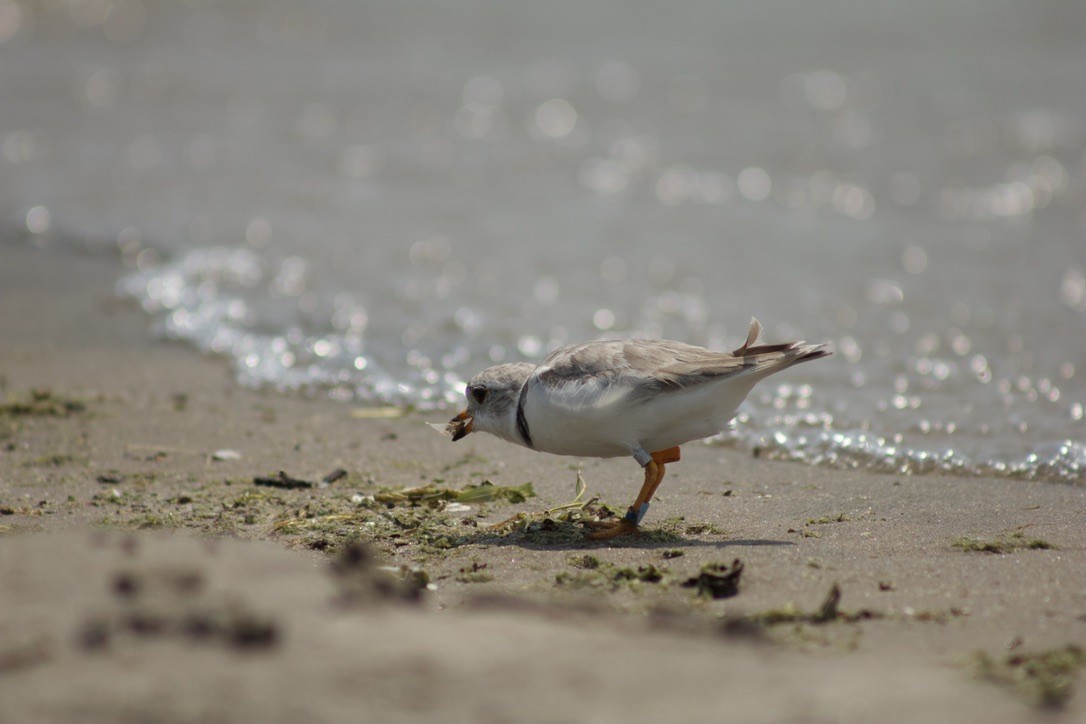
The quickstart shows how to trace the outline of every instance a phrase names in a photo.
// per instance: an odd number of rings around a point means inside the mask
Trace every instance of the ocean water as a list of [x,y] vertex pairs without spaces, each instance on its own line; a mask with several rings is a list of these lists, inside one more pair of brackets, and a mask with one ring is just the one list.
[[324,394],[357,404],[413,404],[442,417],[462,398],[464,380],[492,362],[539,358],[564,343],[600,337],[662,336],[726,350],[742,342],[751,315],[765,324],[765,340],[832,341],[836,356],[771,377],[751,394],[733,428],[713,441],[801,462],[903,473],[938,471],[1086,484],[1086,5],[1068,1],[685,3],[680,6],[598,0],[568,3],[179,0],[0,0],[0,212],[6,239],[116,254],[119,293],[147,309],[149,331],[228,359],[241,384]]

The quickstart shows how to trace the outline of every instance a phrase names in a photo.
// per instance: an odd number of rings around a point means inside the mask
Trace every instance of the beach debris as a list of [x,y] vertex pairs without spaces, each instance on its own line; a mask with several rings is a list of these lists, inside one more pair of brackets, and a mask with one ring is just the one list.
[[113,577],[111,589],[116,601],[115,611],[87,618],[79,630],[78,640],[85,649],[94,650],[106,648],[117,638],[123,636],[137,638],[178,638],[220,643],[243,650],[251,651],[275,645],[279,639],[278,626],[273,620],[256,612],[240,601],[226,598],[212,591],[205,584],[203,573],[196,569],[165,569],[152,571],[136,570],[121,571]]
[[170,454],[178,454],[207,456],[207,451],[189,448],[183,448],[159,444],[126,443],[124,457],[136,460],[158,462],[168,458]]
[[1077,644],[1068,644],[1062,647],[1036,652],[1015,652],[997,660],[983,652],[977,652],[974,657],[974,668],[978,677],[987,681],[1012,688],[1035,705],[1045,709],[1054,710],[1063,709],[1073,694],[1073,681],[1080,670],[1086,669],[1086,649]]
[[730,565],[716,562],[708,563],[702,566],[697,576],[691,577],[681,584],[684,587],[696,588],[699,596],[721,599],[736,596],[739,592],[739,582],[744,567],[741,561],[737,557]]
[[693,523],[686,526],[685,530],[685,534],[690,535],[696,535],[709,534],[722,535],[727,534],[725,530],[711,523],[703,523]]
[[531,481],[518,486],[497,486],[486,480],[476,485],[470,485],[461,490],[455,498],[456,502],[465,504],[487,502],[502,499],[512,504],[525,503],[529,497],[536,497]]
[[[419,550],[431,553],[451,549],[468,542],[472,532],[466,529],[478,527],[473,516],[467,514],[478,504],[495,504],[509,501],[520,502],[535,494],[530,483],[514,486],[500,486],[484,481],[459,489],[436,485],[399,489],[382,488],[372,493],[346,493],[323,496],[319,502],[309,501],[298,507],[289,507],[287,492],[276,497],[278,510],[270,529],[276,535],[289,536],[294,543],[311,549],[335,552],[357,540],[378,540],[394,548],[417,545]],[[256,522],[258,511],[243,510],[247,521]],[[264,494],[253,491],[242,499],[264,498]]]
[[9,639],[0,647],[0,675],[5,674],[47,662],[53,656],[55,647],[53,643],[49,638],[43,636],[23,637],[9,635]]
[[470,422],[470,418],[462,418],[457,417],[446,423],[425,423],[430,427],[444,436],[450,437],[455,441],[460,439],[468,433],[468,426]]
[[418,602],[425,590],[435,590],[426,571],[416,566],[381,566],[369,546],[360,541],[353,541],[344,547],[341,553],[333,560],[331,568],[339,587],[342,602],[356,605],[384,601]]
[[410,591],[420,593],[423,591],[433,591],[437,590],[437,585],[431,582],[429,574],[419,566],[404,564],[397,569],[393,569]]
[[579,468],[576,472],[575,489],[575,497],[572,502],[534,513],[521,512],[488,528],[492,532],[507,533],[515,530],[526,531],[533,527],[537,529],[549,526],[553,527],[556,522],[577,522],[587,519],[599,519],[590,508],[599,498],[585,499],[587,491],[587,485]]
[[[583,526],[588,523],[613,518],[625,512],[601,502],[598,497],[587,498],[587,485],[578,468],[576,476],[576,495],[572,502],[535,512],[521,512],[509,518],[487,527],[488,532],[502,534],[517,532],[531,535],[536,543],[548,545],[563,545],[568,543],[583,542]],[[683,541],[676,527],[682,520],[680,516],[672,521],[665,521],[660,528],[639,530],[637,536],[640,541],[663,543],[673,543]],[[603,544],[615,545],[610,541]]]
[[347,476],[348,474],[346,470],[341,468],[337,468],[323,477],[321,481],[322,485],[327,485],[335,482]]
[[966,552],[980,552],[1002,554],[1025,550],[1054,550],[1055,546],[1042,539],[1036,538],[1027,538],[1020,529],[1009,533],[1005,531],[989,541],[965,536],[954,539],[951,543],[952,546]]
[[279,471],[277,475],[260,477],[253,477],[253,485],[286,489],[290,489],[309,488],[313,487],[313,483],[308,481],[292,477],[283,471]]
[[233,461],[241,459],[241,455],[238,451],[230,449],[220,449],[211,454],[211,459],[215,461]]
[[337,468],[326,475],[317,483],[291,476],[280,470],[276,476],[262,476],[254,477],[252,482],[256,485],[284,489],[303,489],[317,487],[325,487],[347,476],[347,471],[341,468]]
[[480,483],[467,486],[460,490],[434,485],[383,491],[374,495],[375,502],[389,506],[438,504],[444,501],[453,501],[461,504],[491,502],[501,500],[511,503],[521,503],[536,495],[531,482],[516,486],[499,486],[485,480]]
[[828,515],[817,518],[809,518],[806,523],[807,526],[816,525],[823,525],[841,522],[848,522],[853,519],[843,511],[835,515]]
[[444,436],[451,436],[455,433],[458,426],[457,421],[454,420],[447,423],[440,423],[426,422],[425,424]]
[[454,498],[456,493],[448,489],[435,486],[420,486],[422,487],[406,488],[399,490],[387,490],[376,493],[373,497],[375,501],[388,507],[403,505],[416,505],[447,500]]
[[0,403],[0,416],[20,417],[27,416],[38,416],[69,417],[87,412],[87,404],[82,400],[61,396],[47,388],[38,388],[30,391],[29,396]]
[[888,614],[870,609],[863,609],[856,611],[844,611],[839,608],[841,593],[840,585],[834,582],[817,610],[812,612],[801,611],[791,601],[780,607],[754,613],[736,616],[726,616],[723,622],[725,633],[734,628],[740,629],[752,625],[768,628],[787,623],[821,625],[833,622],[854,623],[865,620],[886,619]]
[[841,591],[837,582],[834,582],[831,587],[818,612],[813,615],[811,619],[812,623],[825,623],[831,621],[836,620],[838,616],[838,607],[841,596]]
[[660,583],[670,576],[670,570],[665,567],[658,567],[650,563],[637,566],[621,566],[608,562],[602,561],[595,556],[586,554],[582,556],[572,556],[568,562],[576,570],[570,571],[560,571],[555,577],[555,585],[573,589],[596,588],[608,588],[613,592],[621,587],[643,583],[656,584]]
[[969,609],[954,607],[947,609],[925,609],[917,610],[911,607],[905,606],[901,612],[901,616],[906,620],[928,623],[935,623],[944,624],[953,619],[971,615]]
[[487,571],[488,564],[473,561],[470,567],[461,567],[456,577],[456,581],[462,583],[483,583],[492,581],[494,577],[491,573]]
[[59,467],[76,462],[76,457],[67,453],[52,453],[22,461],[23,467]]

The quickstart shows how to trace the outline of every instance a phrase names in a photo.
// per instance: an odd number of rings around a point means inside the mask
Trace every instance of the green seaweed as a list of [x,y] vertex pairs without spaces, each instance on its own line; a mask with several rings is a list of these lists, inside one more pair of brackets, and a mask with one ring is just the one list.
[[148,529],[177,528],[182,526],[182,521],[172,513],[158,514],[148,512],[127,522],[129,526],[139,529]]
[[951,542],[951,546],[966,552],[981,552],[999,554],[1004,554],[1024,550],[1051,550],[1057,547],[1039,538],[1028,538],[1020,531],[1015,531],[1009,534],[1001,534],[993,539],[987,540],[963,536],[955,539]]
[[704,564],[697,575],[688,579],[681,585],[695,588],[699,597],[718,599],[731,597],[738,594],[740,578],[744,567],[740,560],[736,558],[731,565],[713,562]]
[[535,493],[531,481],[518,486],[497,486],[485,480],[479,484],[466,486],[453,498],[456,502],[464,504],[487,502],[502,500],[512,504],[517,504],[526,502],[528,498],[535,497]]
[[600,560],[593,555],[571,557],[568,562],[576,569],[572,571],[560,571],[555,577],[555,585],[571,589],[598,588],[606,588],[613,592],[625,587],[636,590],[641,583],[658,584],[670,578],[670,570],[650,563],[637,566],[621,566]]
[[75,456],[67,453],[54,453],[27,460],[22,462],[22,467],[59,467],[76,462]]
[[478,484],[469,485],[460,490],[434,485],[402,489],[383,489],[374,496],[376,502],[389,506],[417,506],[452,501],[464,504],[471,503],[493,502],[503,500],[510,503],[521,503],[536,495],[531,482],[516,486],[497,486],[485,480]]
[[694,523],[686,526],[684,532],[688,535],[700,535],[704,534],[719,535],[724,535],[727,531],[711,523]]
[[487,571],[488,564],[473,561],[470,567],[464,567],[460,568],[455,580],[461,583],[483,583],[493,581],[494,577],[491,572]]
[[978,678],[1001,685],[1010,687],[1035,705],[1045,709],[1056,710],[1064,708],[1074,692],[1073,681],[1078,672],[1086,667],[1086,650],[1075,644],[1069,644],[1063,647],[1031,653],[1011,653],[999,659],[994,658],[983,652],[976,652],[973,663]]
[[817,519],[813,518],[808,519],[806,525],[822,525],[840,522],[847,522],[853,520],[844,511],[834,516],[823,516]]
[[57,417],[68,417],[85,414],[88,410],[87,404],[84,400],[73,397],[62,396],[46,388],[31,390],[28,396],[10,400],[0,403],[0,417],[13,417],[11,418],[38,416]]
[[803,611],[793,603],[789,602],[780,607],[742,616],[726,618],[725,623],[732,619],[739,619],[744,622],[769,627],[787,623],[794,623],[820,625],[832,622],[854,623],[858,621],[887,618],[884,613],[868,609],[862,609],[858,611],[844,611],[839,608],[841,590],[838,584],[834,582],[817,611]]

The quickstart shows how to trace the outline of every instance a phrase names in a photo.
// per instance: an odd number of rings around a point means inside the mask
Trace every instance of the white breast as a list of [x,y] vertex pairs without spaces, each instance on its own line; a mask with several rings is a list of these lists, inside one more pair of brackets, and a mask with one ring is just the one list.
[[651,453],[715,434],[724,429],[753,385],[754,380],[733,377],[683,390],[664,392],[648,400],[631,401],[628,389],[591,384],[551,386],[535,379],[528,389],[524,410],[534,449],[555,454],[594,457],[614,457],[630,455],[639,448]]

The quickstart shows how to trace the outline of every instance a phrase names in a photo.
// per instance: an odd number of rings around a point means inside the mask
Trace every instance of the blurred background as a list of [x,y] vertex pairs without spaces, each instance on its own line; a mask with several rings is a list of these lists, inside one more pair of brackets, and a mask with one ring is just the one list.
[[611,336],[665,337],[727,350],[741,343],[752,315],[764,322],[767,340],[832,341],[837,355],[770,380],[751,395],[734,429],[712,441],[806,462],[902,472],[947,471],[1086,483],[1086,4],[1065,0],[694,2],[672,5],[596,0],[572,2],[364,2],[360,0],[0,0],[0,217],[6,239],[117,255],[118,292],[146,308],[152,332],[227,358],[243,384],[332,395],[345,401],[442,409],[462,399],[464,380],[495,361],[537,360],[564,343]]

